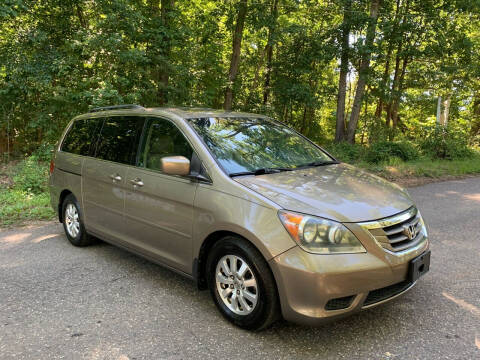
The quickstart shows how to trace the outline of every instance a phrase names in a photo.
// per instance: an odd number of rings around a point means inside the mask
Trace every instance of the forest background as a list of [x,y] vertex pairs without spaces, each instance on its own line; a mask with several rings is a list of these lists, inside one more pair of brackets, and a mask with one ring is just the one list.
[[[3,0],[0,5],[0,155],[3,166],[0,170],[0,202],[15,204],[19,196],[45,196],[46,161],[61,132],[72,117],[98,106],[133,103],[149,106],[196,106],[256,112],[269,115],[291,126],[331,152],[341,160],[359,165],[388,178],[456,176],[480,172],[480,156],[477,150],[480,143],[480,0],[88,0]],[[8,219],[0,206],[0,218]]]

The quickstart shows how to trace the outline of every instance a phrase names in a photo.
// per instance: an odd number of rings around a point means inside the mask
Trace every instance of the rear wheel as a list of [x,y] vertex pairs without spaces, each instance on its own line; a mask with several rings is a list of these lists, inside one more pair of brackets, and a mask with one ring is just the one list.
[[63,224],[66,235],[68,239],[72,245],[81,247],[89,245],[93,243],[94,239],[86,232],[83,220],[83,216],[81,212],[79,204],[75,197],[71,194],[68,194],[64,200],[62,206]]
[[257,249],[244,239],[233,236],[228,236],[216,243],[211,250],[207,263],[207,280],[212,297],[220,311],[229,321],[242,328],[253,330],[261,330],[272,324],[279,316],[279,305],[276,287],[273,276],[266,262]]

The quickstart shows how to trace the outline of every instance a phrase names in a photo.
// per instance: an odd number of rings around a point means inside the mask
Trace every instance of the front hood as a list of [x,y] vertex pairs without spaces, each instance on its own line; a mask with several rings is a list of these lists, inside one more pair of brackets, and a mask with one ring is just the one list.
[[402,188],[383,179],[346,164],[336,164],[278,173],[255,176],[238,177],[234,180],[270,199],[285,209],[318,216],[342,222],[360,222],[378,219],[390,216],[408,209],[413,203],[408,194]]

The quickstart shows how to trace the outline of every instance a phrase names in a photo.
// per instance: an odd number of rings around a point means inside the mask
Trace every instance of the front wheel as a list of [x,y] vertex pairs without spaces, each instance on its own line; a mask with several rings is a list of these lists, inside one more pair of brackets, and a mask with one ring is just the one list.
[[257,249],[244,239],[233,236],[228,236],[216,243],[213,247],[207,261],[207,279],[212,298],[223,315],[230,321],[240,327],[251,330],[261,330],[272,324],[279,317],[279,304],[275,282],[267,263]]
[[81,247],[86,246],[91,244],[95,241],[91,236],[87,234],[83,221],[83,218],[78,201],[72,194],[68,194],[64,200],[62,205],[63,225],[66,235],[68,239],[72,245]]

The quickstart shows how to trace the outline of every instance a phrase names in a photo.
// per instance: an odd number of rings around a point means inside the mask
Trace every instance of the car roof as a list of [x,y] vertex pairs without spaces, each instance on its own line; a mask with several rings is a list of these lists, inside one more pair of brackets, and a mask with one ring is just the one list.
[[228,117],[251,118],[253,117],[258,118],[264,118],[267,116],[252,113],[228,111],[220,109],[216,109],[195,107],[155,107],[151,108],[135,107],[134,108],[97,110],[75,117],[81,119],[109,115],[145,115],[149,114],[164,115],[175,115],[184,119],[214,117]]

